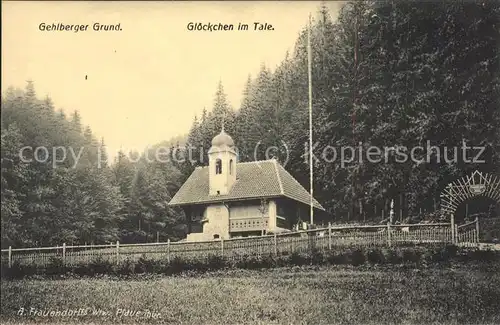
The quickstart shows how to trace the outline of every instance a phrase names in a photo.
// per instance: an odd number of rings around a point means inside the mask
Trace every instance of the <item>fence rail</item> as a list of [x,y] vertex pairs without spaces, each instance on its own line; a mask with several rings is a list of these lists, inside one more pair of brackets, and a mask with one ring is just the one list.
[[239,259],[246,255],[285,255],[310,251],[314,249],[325,251],[340,247],[354,246],[361,247],[392,246],[410,244],[449,244],[455,241],[469,245],[476,245],[478,241],[478,223],[477,218],[474,222],[453,228],[456,236],[454,241],[451,224],[447,223],[433,224],[384,225],[366,226],[349,226],[335,227],[330,225],[325,228],[261,236],[241,238],[221,239],[199,242],[172,242],[133,244],[121,244],[117,242],[112,244],[91,246],[87,245],[77,246],[68,246],[64,244],[56,247],[24,248],[14,249],[10,247],[1,251],[1,263],[10,267],[15,263],[36,265],[44,268],[56,258],[61,259],[65,265],[75,265],[87,263],[99,259],[105,259],[117,263],[128,259],[135,260],[143,256],[150,258],[164,259],[168,261],[177,257],[192,259],[204,258],[209,255],[220,255],[232,259]]
[[477,246],[479,243],[479,219],[477,218],[473,221],[469,222],[462,225],[457,225],[455,226],[457,237],[457,243],[462,246],[469,247]]

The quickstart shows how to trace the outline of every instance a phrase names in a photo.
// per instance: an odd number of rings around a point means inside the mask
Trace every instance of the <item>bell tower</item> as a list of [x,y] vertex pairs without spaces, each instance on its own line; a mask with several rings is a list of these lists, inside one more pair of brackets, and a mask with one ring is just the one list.
[[233,139],[224,131],[224,127],[222,127],[222,131],[212,139],[212,145],[208,152],[209,162],[209,196],[227,195],[236,181],[236,169],[237,155],[234,144]]

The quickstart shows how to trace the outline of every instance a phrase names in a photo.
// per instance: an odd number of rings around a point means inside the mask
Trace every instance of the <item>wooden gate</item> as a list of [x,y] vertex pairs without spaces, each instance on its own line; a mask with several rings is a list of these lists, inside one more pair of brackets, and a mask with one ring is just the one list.
[[457,245],[461,246],[470,247],[475,247],[479,245],[479,219],[477,218],[473,221],[469,222],[462,225],[456,225],[455,227],[456,241]]

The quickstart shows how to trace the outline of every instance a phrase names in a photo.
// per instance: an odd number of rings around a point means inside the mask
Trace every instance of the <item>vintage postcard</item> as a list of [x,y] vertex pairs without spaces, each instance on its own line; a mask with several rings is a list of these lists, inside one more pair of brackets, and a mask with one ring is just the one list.
[[406,1],[370,0],[356,1],[2,1],[1,170],[1,324],[395,324],[500,324],[500,1]]

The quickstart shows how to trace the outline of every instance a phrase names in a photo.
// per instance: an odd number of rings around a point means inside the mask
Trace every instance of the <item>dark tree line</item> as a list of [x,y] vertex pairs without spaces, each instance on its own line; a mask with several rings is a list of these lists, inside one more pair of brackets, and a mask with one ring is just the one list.
[[[82,125],[79,113],[75,111],[69,119],[61,110],[57,111],[49,98],[41,100],[37,98],[33,83],[29,82],[24,90],[9,88],[1,99],[2,128],[1,133],[1,192],[2,206],[1,213],[2,247],[11,245],[15,247],[69,244],[97,244],[117,241],[126,242],[140,242],[171,239],[179,239],[184,236],[183,213],[167,207],[167,203],[180,184],[180,172],[170,163],[147,163],[143,155],[138,160],[131,154],[120,153],[113,164],[107,164],[104,140],[96,139],[90,128]],[[20,150],[24,147],[29,147],[20,156]],[[48,149],[34,152],[39,147]]]
[[[346,3],[343,7],[337,21],[333,21],[325,4],[317,12],[311,31],[312,56],[313,110],[314,171],[315,196],[325,205],[334,219],[356,221],[380,220],[388,216],[390,200],[394,200],[397,218],[401,220],[412,216],[427,215],[438,210],[440,192],[447,183],[476,169],[486,172],[499,172],[500,142],[499,81],[499,2],[418,2],[366,1]],[[305,146],[309,141],[308,122],[307,32],[305,28],[297,40],[294,52],[288,54],[274,71],[263,65],[257,76],[249,76],[239,109],[229,108],[220,84],[213,110],[194,122],[187,142],[206,149],[209,140],[220,131],[220,120],[226,115],[225,129],[232,134],[238,147],[241,161],[265,159],[265,148],[275,147],[267,156],[275,156],[308,189],[309,166]],[[361,162],[359,157],[343,164],[340,159],[342,146],[358,147],[360,142],[365,153],[370,146],[393,148],[380,163]],[[478,162],[471,162],[478,152],[469,149],[465,162],[462,156],[463,142],[469,147],[480,146],[486,148]],[[425,148],[414,152],[415,161],[398,158],[396,148],[405,149],[410,159],[410,149],[421,146]],[[333,152],[328,145],[337,149],[337,160],[332,159]],[[206,165],[206,159],[197,163]]]
[[[324,4],[315,15],[311,31],[313,91],[314,176],[315,195],[336,221],[379,221],[388,216],[389,202],[394,199],[397,219],[433,214],[439,206],[439,195],[446,183],[477,170],[500,173],[499,47],[500,7],[499,2],[420,2],[367,1],[346,3],[335,22]],[[183,213],[166,205],[196,165],[206,165],[211,140],[223,127],[235,140],[241,162],[276,157],[305,187],[309,189],[309,167],[306,147],[309,139],[307,48],[307,32],[304,27],[296,42],[294,51],[285,54],[283,61],[273,69],[263,64],[258,75],[248,77],[239,107],[232,107],[226,98],[222,82],[217,86],[213,105],[196,118],[186,139],[172,139],[149,149],[149,153],[159,147],[177,148],[187,158],[183,140],[193,147],[191,157],[195,162],[147,160],[147,152],[137,153],[137,160],[122,152],[112,164],[98,167],[99,155],[105,155],[105,142],[93,135],[91,129],[82,125],[77,111],[70,117],[56,110],[50,98],[39,99],[31,82],[24,90],[10,89],[2,96],[2,129],[1,144],[2,174],[1,210],[2,246],[35,246],[68,243],[139,242],[183,238],[185,230]],[[52,169],[53,159],[61,160],[62,151],[52,155],[44,163],[20,161],[19,149],[25,146],[85,148],[77,165],[71,155]],[[371,163],[356,157],[351,161],[341,161],[341,148],[358,146],[360,142],[364,152],[371,146],[392,148],[381,163]],[[468,147],[481,146],[486,148],[481,157],[484,163],[471,163],[463,160],[459,150],[457,159],[445,160],[443,148],[460,148],[464,142]],[[399,161],[394,149],[424,146],[415,157],[431,159]],[[428,142],[441,150],[440,155],[426,149]],[[337,158],[332,160],[333,152],[329,147],[336,148]],[[27,151],[25,159],[34,153]]]

